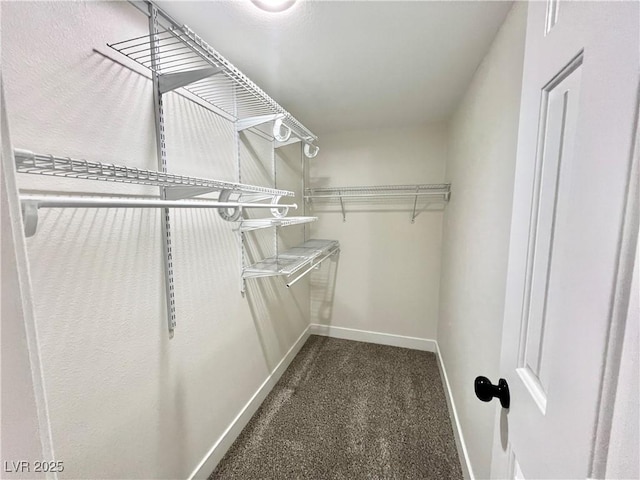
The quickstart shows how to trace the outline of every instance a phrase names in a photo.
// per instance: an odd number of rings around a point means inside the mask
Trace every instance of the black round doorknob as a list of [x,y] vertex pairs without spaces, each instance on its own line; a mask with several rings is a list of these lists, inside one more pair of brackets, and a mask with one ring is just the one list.
[[478,399],[485,402],[489,402],[495,397],[499,398],[502,408],[509,408],[510,404],[510,397],[508,385],[505,379],[500,378],[497,386],[492,384],[489,379],[483,376],[479,376],[475,379],[474,386],[475,393]]

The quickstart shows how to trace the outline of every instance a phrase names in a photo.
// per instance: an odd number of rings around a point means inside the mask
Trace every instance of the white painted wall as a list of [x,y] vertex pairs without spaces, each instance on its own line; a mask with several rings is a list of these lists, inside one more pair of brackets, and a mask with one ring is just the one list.
[[[339,262],[327,263],[318,274],[312,275],[311,296],[311,319],[312,323],[424,338],[435,339],[438,309],[441,248],[442,210],[421,212],[414,225],[410,223],[412,202],[394,206],[396,211],[378,211],[387,209],[384,204],[347,205],[346,223],[342,219],[339,204],[316,206],[310,210],[320,218],[312,227],[313,238],[339,239],[341,247]],[[320,153],[309,165],[309,185],[313,187],[395,184],[437,183],[443,182],[447,150],[447,125],[434,124],[409,128],[343,132],[323,135]]]
[[[24,275],[27,260],[25,243],[22,234],[22,223],[15,179],[12,150],[3,94],[0,90],[2,156],[0,168],[0,192],[1,250],[2,254],[1,269],[2,298],[0,312],[2,322],[0,332],[0,417],[1,421],[0,438],[0,455],[3,472],[10,471],[13,478],[39,478],[41,474],[28,467],[33,460],[52,460],[46,401],[43,390],[38,345],[34,322],[28,275]],[[26,467],[22,461],[30,462]]]
[[[289,291],[280,280],[250,281],[246,298],[241,297],[238,238],[215,211],[172,211],[177,323],[175,339],[167,339],[160,232],[160,210],[93,209],[54,209],[42,211],[37,235],[27,240],[36,321],[56,459],[65,463],[63,478],[184,478],[189,476],[308,324],[308,287],[302,281]],[[155,169],[156,163],[151,81],[92,50],[108,51],[107,43],[147,34],[146,17],[126,2],[6,3],[2,5],[2,67],[14,146],[36,151]],[[233,124],[173,94],[166,95],[168,153],[171,172],[230,180],[237,180]],[[157,193],[155,188],[20,176],[21,188],[134,193]],[[265,145],[259,146],[256,159],[243,152],[245,181],[264,159]],[[302,240],[302,227],[287,232],[287,241]],[[272,235],[250,242],[274,244]],[[301,172],[290,156],[287,167]],[[291,171],[284,181],[293,185]]]
[[438,342],[448,376],[472,470],[477,478],[488,478],[490,471],[492,436],[497,402],[484,404],[474,396],[473,383],[475,376],[484,375],[497,382],[498,378],[511,210],[526,17],[526,3],[516,3],[503,24],[450,123],[449,146],[446,180],[452,183],[452,195],[444,216],[442,269],[438,331]]

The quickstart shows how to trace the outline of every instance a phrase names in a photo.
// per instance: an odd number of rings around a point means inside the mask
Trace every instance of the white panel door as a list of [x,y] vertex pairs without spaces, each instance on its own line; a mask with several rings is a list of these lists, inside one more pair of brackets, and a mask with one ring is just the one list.
[[[510,409],[503,411],[495,433],[492,475],[525,478],[585,478],[589,476],[615,280],[634,133],[639,77],[639,8],[637,2],[560,2],[554,0],[529,3],[514,198],[500,375],[507,380],[511,393]],[[510,457],[510,469],[501,459]],[[509,452],[501,457],[494,449]]]

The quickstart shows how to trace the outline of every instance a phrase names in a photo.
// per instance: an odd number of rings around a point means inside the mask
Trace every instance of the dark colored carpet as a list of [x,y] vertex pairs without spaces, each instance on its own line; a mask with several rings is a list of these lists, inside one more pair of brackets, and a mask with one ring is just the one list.
[[458,479],[462,476],[435,354],[425,352],[317,336],[311,336],[280,380],[212,474],[209,479]]

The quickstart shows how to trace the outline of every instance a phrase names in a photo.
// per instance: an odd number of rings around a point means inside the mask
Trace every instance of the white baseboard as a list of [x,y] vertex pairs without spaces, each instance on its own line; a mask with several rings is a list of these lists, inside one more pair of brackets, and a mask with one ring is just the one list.
[[437,344],[435,340],[391,334],[333,326],[317,324],[310,324],[310,331],[311,334],[363,342],[393,346],[411,349],[432,352],[436,352]]
[[460,461],[464,478],[468,480],[475,480],[475,478],[468,453],[462,432],[450,385],[440,350],[436,341],[436,353],[446,398],[449,411],[458,454]]
[[307,340],[310,334],[310,327],[307,327],[273,371],[262,384],[236,417],[227,429],[213,446],[194,470],[189,477],[189,480],[201,479],[206,480],[234,442],[270,392]]

